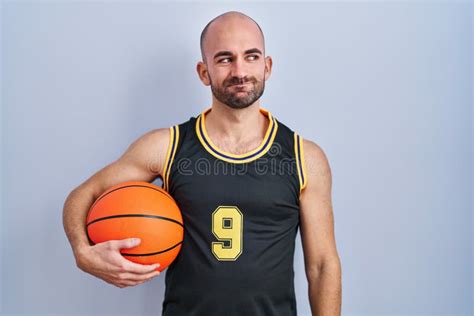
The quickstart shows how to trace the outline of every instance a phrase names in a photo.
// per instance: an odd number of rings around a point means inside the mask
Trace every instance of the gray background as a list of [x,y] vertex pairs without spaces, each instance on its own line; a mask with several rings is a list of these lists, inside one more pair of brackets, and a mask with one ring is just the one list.
[[[261,103],[284,123],[320,145],[327,154],[333,173],[333,191],[336,237],[343,270],[343,315],[473,315],[472,179],[472,19],[472,2],[391,2],[239,3],[188,3],[91,1],[53,2],[3,1],[1,11],[2,138],[1,269],[1,313],[5,315],[160,315],[164,289],[164,274],[139,287],[119,289],[77,269],[62,226],[62,205],[68,193],[97,170],[119,157],[132,141],[150,129],[181,123],[210,105],[210,89],[201,84],[194,68],[199,59],[199,35],[206,22],[227,10],[239,10],[253,17],[265,31],[267,54],[273,57],[274,67]],[[301,243],[298,235],[295,261],[298,315],[310,315]]]

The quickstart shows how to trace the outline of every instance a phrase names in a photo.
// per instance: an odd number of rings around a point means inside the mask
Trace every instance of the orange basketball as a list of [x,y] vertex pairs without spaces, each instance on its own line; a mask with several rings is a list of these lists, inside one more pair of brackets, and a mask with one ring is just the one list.
[[94,203],[89,210],[86,222],[86,231],[90,242],[94,244],[112,240],[118,240],[130,238],[141,238],[141,243],[133,248],[121,249],[121,254],[127,259],[136,263],[147,264],[160,263],[158,270],[162,271],[172,263],[181,249],[184,231],[182,215],[174,199],[165,191],[161,188],[148,182],[132,181],[118,184],[105,191]]

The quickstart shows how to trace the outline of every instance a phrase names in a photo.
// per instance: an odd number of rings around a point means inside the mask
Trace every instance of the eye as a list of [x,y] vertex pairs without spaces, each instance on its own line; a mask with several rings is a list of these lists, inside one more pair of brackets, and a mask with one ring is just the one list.
[[255,57],[251,60],[255,60],[259,58],[259,56],[257,55],[249,55],[249,57]]
[[226,60],[230,60],[230,58],[225,58],[218,60],[219,63]]

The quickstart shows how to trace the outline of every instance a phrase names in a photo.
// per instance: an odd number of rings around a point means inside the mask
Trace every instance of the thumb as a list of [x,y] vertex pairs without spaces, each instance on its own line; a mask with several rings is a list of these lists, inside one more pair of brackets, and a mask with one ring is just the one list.
[[129,239],[118,240],[116,244],[116,245],[118,249],[127,248],[131,248],[135,247],[139,245],[141,241],[139,238],[127,238]]

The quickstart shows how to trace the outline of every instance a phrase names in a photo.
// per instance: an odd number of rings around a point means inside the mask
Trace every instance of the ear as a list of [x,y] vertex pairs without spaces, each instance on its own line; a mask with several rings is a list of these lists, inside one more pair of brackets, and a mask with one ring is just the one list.
[[272,69],[272,60],[271,56],[267,56],[266,58],[265,56],[265,69],[264,76],[265,82],[270,77]]
[[196,68],[198,75],[200,79],[203,83],[204,85],[209,86],[210,84],[209,74],[205,63],[201,61],[200,60],[197,64]]

